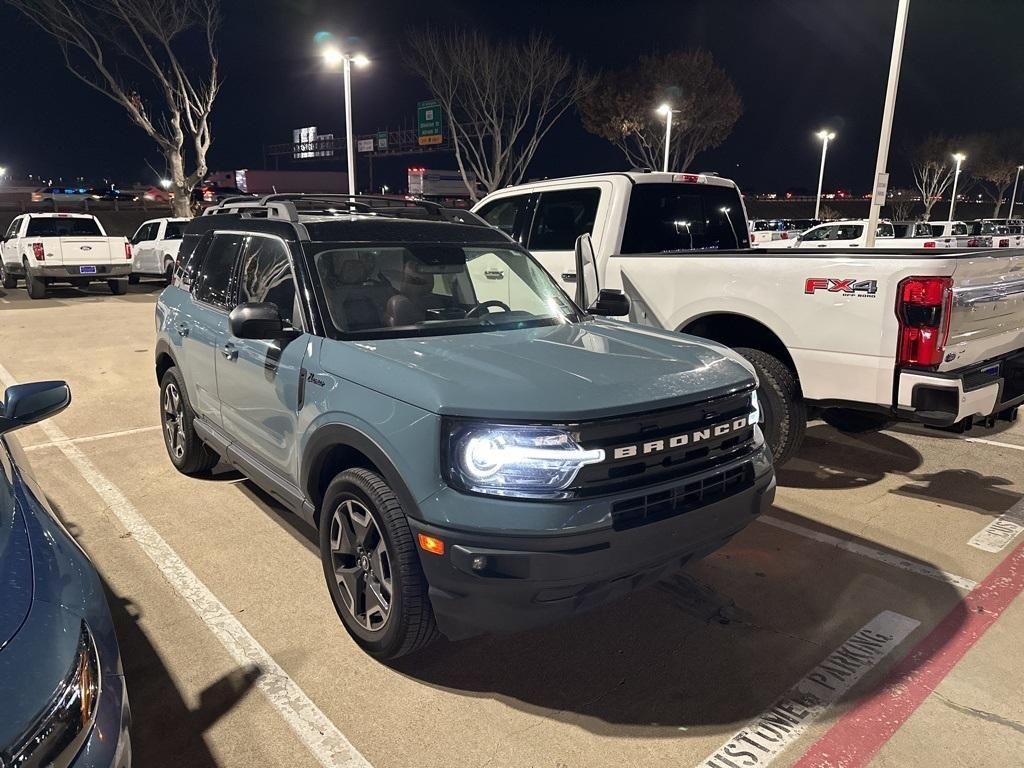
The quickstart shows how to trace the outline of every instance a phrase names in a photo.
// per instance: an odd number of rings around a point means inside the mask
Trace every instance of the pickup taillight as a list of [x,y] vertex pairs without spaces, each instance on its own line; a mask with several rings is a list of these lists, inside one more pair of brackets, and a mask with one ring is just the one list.
[[897,365],[933,367],[941,364],[945,345],[948,339],[953,290],[953,279],[949,277],[913,277],[903,280],[898,287],[896,313],[899,325],[899,336],[896,360]]
[[45,257],[44,243],[36,242],[31,245],[34,257],[38,261],[43,261]]
[[923,243],[923,247],[926,248],[936,248],[937,246],[935,241],[927,241]]
[[1010,246],[1010,242],[1008,238],[1003,238],[999,240],[999,244],[998,247],[1008,247]]
[[788,232],[784,231],[780,233],[780,239],[784,240],[789,239],[789,237]]
[[133,257],[131,242],[125,242],[124,244],[125,258],[130,261]]

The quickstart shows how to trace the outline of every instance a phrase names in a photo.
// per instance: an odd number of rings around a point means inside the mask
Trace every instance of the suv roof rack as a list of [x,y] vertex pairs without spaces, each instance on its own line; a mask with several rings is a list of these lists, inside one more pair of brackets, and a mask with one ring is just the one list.
[[292,222],[299,222],[301,216],[331,216],[356,214],[394,218],[404,218],[436,220],[480,226],[490,226],[477,215],[467,210],[446,207],[432,201],[410,198],[380,195],[323,193],[276,193],[257,198],[236,196],[226,199],[204,211],[203,215],[236,215],[240,216],[283,219]]

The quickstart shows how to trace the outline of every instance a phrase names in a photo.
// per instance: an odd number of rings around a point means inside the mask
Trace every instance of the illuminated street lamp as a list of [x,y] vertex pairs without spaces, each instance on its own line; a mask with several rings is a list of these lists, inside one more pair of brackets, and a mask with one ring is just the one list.
[[351,64],[361,68],[367,66],[371,61],[362,53],[353,54],[347,53],[334,46],[329,46],[323,50],[323,58],[327,68],[336,69],[340,64],[343,68],[345,107],[347,158],[349,195],[355,195],[355,150],[352,123],[351,88]]
[[657,110],[658,114],[664,116],[666,121],[664,158],[663,171],[668,173],[670,159],[671,141],[672,115],[680,110],[675,110],[667,103],[663,103]]
[[835,133],[825,129],[818,132],[816,135],[823,142],[820,168],[815,210],[814,219],[818,221],[820,206],[824,172],[827,149],[829,142],[835,138]]
[[167,178],[162,178],[160,181],[160,186],[165,190],[170,188],[172,184],[171,180]]
[[[1024,165],[1018,165],[1011,200],[1008,218],[1013,218],[1013,213],[1020,174],[1022,169],[1024,169]],[[0,176],[3,176],[3,169],[0,169]]]
[[949,222],[954,220],[954,214],[956,199],[956,191],[959,177],[961,170],[961,165],[966,156],[962,153],[955,153],[953,156],[956,162],[955,174],[954,177],[952,190],[952,194],[948,218]]

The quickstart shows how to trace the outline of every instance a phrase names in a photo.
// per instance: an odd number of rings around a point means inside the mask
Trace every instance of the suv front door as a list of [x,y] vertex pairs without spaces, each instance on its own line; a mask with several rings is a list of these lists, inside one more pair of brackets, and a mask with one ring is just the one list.
[[242,458],[254,459],[294,485],[299,471],[296,432],[300,398],[306,383],[302,381],[304,359],[313,337],[306,333],[288,247],[284,241],[274,236],[252,233],[247,236],[237,277],[237,304],[268,302],[276,304],[288,330],[284,338],[273,340],[238,339],[228,331],[216,356],[217,379],[223,428],[238,448],[251,455]]

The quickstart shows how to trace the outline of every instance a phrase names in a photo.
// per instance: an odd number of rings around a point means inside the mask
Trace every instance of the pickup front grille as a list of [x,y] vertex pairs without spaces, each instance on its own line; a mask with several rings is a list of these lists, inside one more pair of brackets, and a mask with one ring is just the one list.
[[679,515],[721,500],[752,486],[754,481],[753,467],[750,461],[740,465],[673,488],[616,502],[612,507],[613,529],[625,530]]

